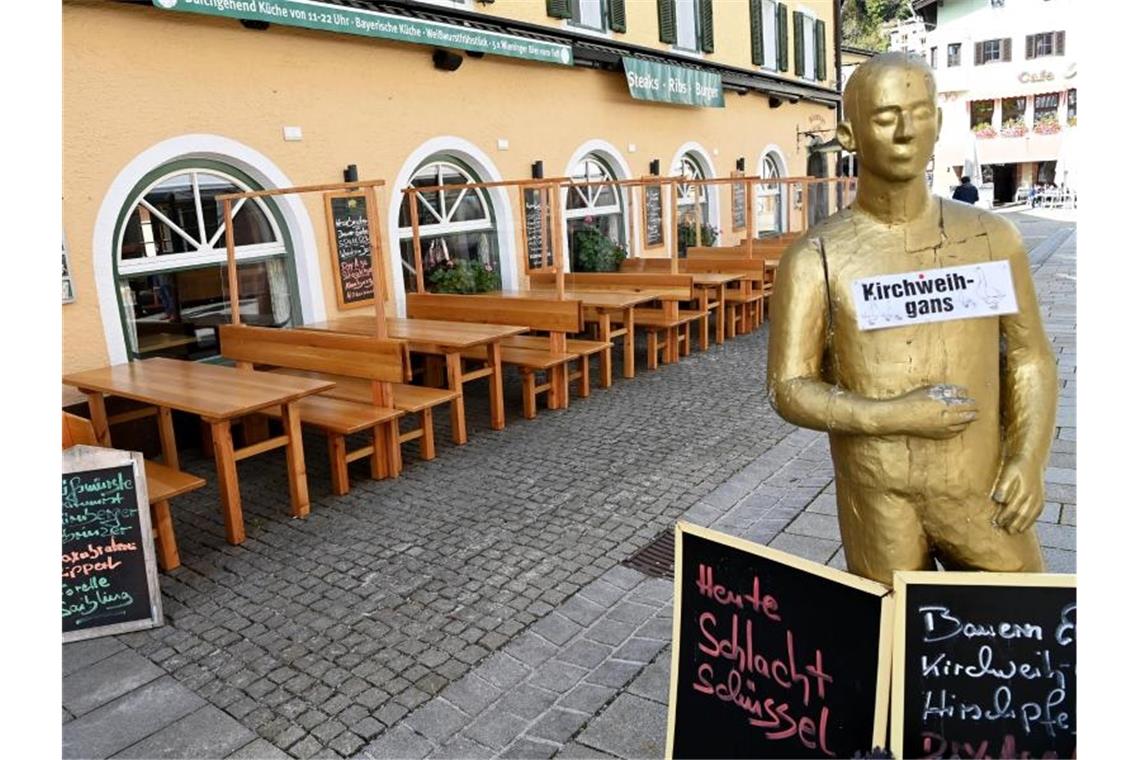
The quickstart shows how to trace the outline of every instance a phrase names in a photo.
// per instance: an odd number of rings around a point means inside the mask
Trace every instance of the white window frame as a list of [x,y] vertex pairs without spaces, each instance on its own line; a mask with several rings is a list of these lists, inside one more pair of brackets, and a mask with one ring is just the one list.
[[[784,231],[786,194],[784,184],[771,184],[758,183],[756,187],[757,199],[776,198],[775,219],[775,226],[771,229],[779,233]],[[759,176],[766,179],[784,178],[783,159],[774,149],[767,149],[762,155],[760,163]],[[769,166],[775,169],[774,174],[769,170]],[[757,231],[768,231],[769,228],[765,228]],[[757,207],[761,206],[758,202]]]
[[[679,181],[676,186],[678,215],[683,217],[686,209],[696,208],[700,217],[702,224],[711,224],[711,211],[708,194],[708,185],[694,185]],[[699,159],[687,152],[681,156],[677,172],[677,176],[689,179],[708,179]]]
[[[613,185],[608,186],[615,201],[611,204],[598,205],[598,199],[607,188],[604,184],[579,188],[571,184],[567,190],[567,197],[564,209],[564,216],[567,220],[584,218],[590,216],[602,216],[619,215],[624,229],[624,217],[619,186]],[[572,181],[596,182],[606,180],[615,180],[614,172],[608,167],[604,159],[591,152],[581,159],[571,176]],[[576,194],[585,203],[585,207],[572,209],[568,206],[571,193]],[[597,173],[591,171],[591,167],[596,167]]]
[[801,21],[803,28],[802,38],[804,42],[804,79],[812,81],[818,81],[816,77],[815,56],[816,52],[815,25],[817,18],[816,13],[805,7],[800,6],[796,8],[801,14]]
[[762,0],[761,8],[763,58],[762,68],[776,70],[778,66],[777,48],[778,44],[778,27],[777,0]]
[[[701,51],[701,42],[700,15],[698,7],[698,0],[674,0],[674,14],[676,22],[676,41],[673,45],[675,49],[682,52],[700,55]],[[686,47],[682,45],[681,32],[682,3],[692,9],[691,13],[693,36],[693,42],[692,47]]]
[[[205,239],[205,227],[200,195],[198,174],[206,174],[217,177],[248,193],[252,188],[237,178],[215,169],[197,168],[179,168],[164,174],[145,187],[129,204],[128,219],[141,204],[163,224],[196,248],[194,252],[158,255],[154,249],[153,236],[147,243],[148,254],[142,258],[122,259],[122,245],[128,224],[124,221],[114,248],[119,279],[176,269],[197,268],[227,262],[227,253],[224,241],[224,224],[219,226],[209,240]],[[194,195],[198,229],[196,235],[178,226],[146,201],[146,194],[169,179],[190,173]],[[261,198],[251,199],[240,199],[233,204],[230,218],[235,218],[246,202],[252,200],[259,208],[271,227],[275,240],[268,243],[235,246],[235,257],[238,262],[277,256],[285,256],[287,251],[282,233],[272,212]]]
[[599,12],[599,26],[592,26],[580,20],[582,0],[571,0],[571,17],[564,20],[563,27],[571,30],[607,38],[611,37],[611,31],[609,23],[609,5],[608,0],[597,0]]

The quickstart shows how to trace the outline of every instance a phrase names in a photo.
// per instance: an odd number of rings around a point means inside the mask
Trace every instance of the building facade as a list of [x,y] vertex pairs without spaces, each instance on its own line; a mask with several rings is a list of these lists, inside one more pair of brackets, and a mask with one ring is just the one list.
[[[422,255],[469,259],[495,271],[505,288],[525,286],[515,189],[463,189],[463,184],[529,178],[540,161],[547,177],[638,179],[657,167],[661,175],[723,177],[742,167],[745,174],[804,176],[810,155],[801,132],[834,122],[837,108],[836,2],[829,0],[723,2],[708,0],[430,0],[397,2],[330,0],[156,0],[144,2],[63,1],[64,81],[64,255],[72,299],[63,304],[63,370],[74,371],[156,354],[203,360],[217,353],[213,326],[228,318],[223,227],[218,194],[343,181],[346,166],[355,165],[360,179],[386,179],[378,210],[390,311],[400,313],[413,267],[410,218],[400,189],[456,184],[456,191],[418,195]],[[235,206],[234,221],[243,321],[283,326],[330,318],[338,312],[323,200],[319,194],[264,197]],[[619,194],[563,192],[565,240],[588,224],[626,247],[638,242],[637,202]],[[677,201],[732,241],[728,188],[686,194]],[[763,201],[776,205],[794,202],[775,189]],[[790,215],[760,215],[773,228]]]
[[927,35],[925,55],[935,71],[943,123],[935,154],[934,191],[949,194],[962,174],[971,175],[985,201],[1000,204],[1025,199],[1032,185],[1054,185],[1076,191],[1077,179],[1073,160],[1077,118],[1077,40],[1070,32],[1077,5],[1071,0],[916,0],[913,7],[934,25]]

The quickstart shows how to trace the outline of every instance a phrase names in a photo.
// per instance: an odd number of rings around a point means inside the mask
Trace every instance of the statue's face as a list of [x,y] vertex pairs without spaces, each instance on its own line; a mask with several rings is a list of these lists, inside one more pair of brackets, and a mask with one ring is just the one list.
[[884,71],[865,83],[859,94],[858,117],[852,125],[861,170],[892,181],[906,181],[922,174],[932,155],[938,132],[939,116],[930,84],[920,68],[899,65]]

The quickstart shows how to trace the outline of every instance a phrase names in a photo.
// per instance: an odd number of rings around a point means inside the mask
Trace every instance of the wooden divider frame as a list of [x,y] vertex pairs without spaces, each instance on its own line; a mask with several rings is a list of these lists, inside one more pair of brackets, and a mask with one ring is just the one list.
[[[294,194],[314,193],[359,195],[366,193],[371,207],[369,221],[373,263],[372,270],[377,337],[387,338],[387,327],[383,296],[385,292],[381,274],[383,268],[381,234],[379,228],[374,223],[374,216],[378,203],[375,188],[385,185],[385,181],[377,179],[343,183],[322,184],[225,194],[217,196],[216,200],[222,201],[227,255],[228,280],[230,292],[231,322],[240,325],[239,292],[233,225],[234,201],[243,201],[247,199]],[[336,261],[335,230],[329,229],[334,265]],[[338,288],[338,302],[340,297]]]

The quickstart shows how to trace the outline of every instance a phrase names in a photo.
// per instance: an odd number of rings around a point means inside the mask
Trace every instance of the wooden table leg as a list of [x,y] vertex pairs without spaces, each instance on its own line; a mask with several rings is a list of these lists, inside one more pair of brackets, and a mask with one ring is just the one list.
[[300,414],[294,403],[282,404],[282,422],[289,440],[286,446],[287,471],[292,507],[293,517],[305,517],[309,514],[310,508],[301,427]]
[[164,571],[170,571],[180,566],[180,558],[174,533],[168,500],[159,500],[150,505],[153,527],[155,534],[155,552],[158,565]]
[[[600,355],[600,379],[599,383],[601,388],[609,388],[612,384],[612,353],[613,349],[612,345],[607,349],[602,351]],[[607,313],[599,312],[596,325],[598,329],[600,342],[611,342],[611,316]]]
[[[698,321],[699,339],[699,347],[701,351],[707,351],[708,346],[709,306],[710,299],[709,296],[709,288],[702,286],[699,290],[700,295],[699,300],[699,309],[704,313]],[[688,347],[685,352],[688,353]]]
[[210,421],[211,433],[220,494],[227,541],[235,545],[241,544],[245,539],[245,535],[231,430],[229,420]]
[[503,388],[503,379],[501,357],[501,343],[496,340],[487,345],[488,362],[491,370],[489,382],[491,421],[492,430],[502,430],[505,426],[505,410]]
[[633,378],[635,375],[635,342],[634,307],[629,307],[624,310],[623,322],[626,332],[623,345],[624,356],[623,365],[623,375],[627,378]]
[[180,469],[175,433],[173,425],[171,409],[163,407],[158,407],[158,421],[162,450],[163,462],[166,466],[176,469]]
[[112,445],[104,398],[101,391],[83,391],[87,397],[91,420],[96,439],[100,446],[108,447]]
[[458,445],[466,444],[467,440],[467,433],[465,419],[465,407],[463,395],[462,366],[462,356],[456,352],[448,352],[446,356],[446,360],[448,383],[448,388],[454,391],[458,391],[458,395],[451,403],[451,422],[453,433],[453,442]]
[[723,344],[725,340],[726,318],[726,286],[723,284],[718,286],[716,290],[719,304],[716,325],[717,332],[716,339],[717,344]]

